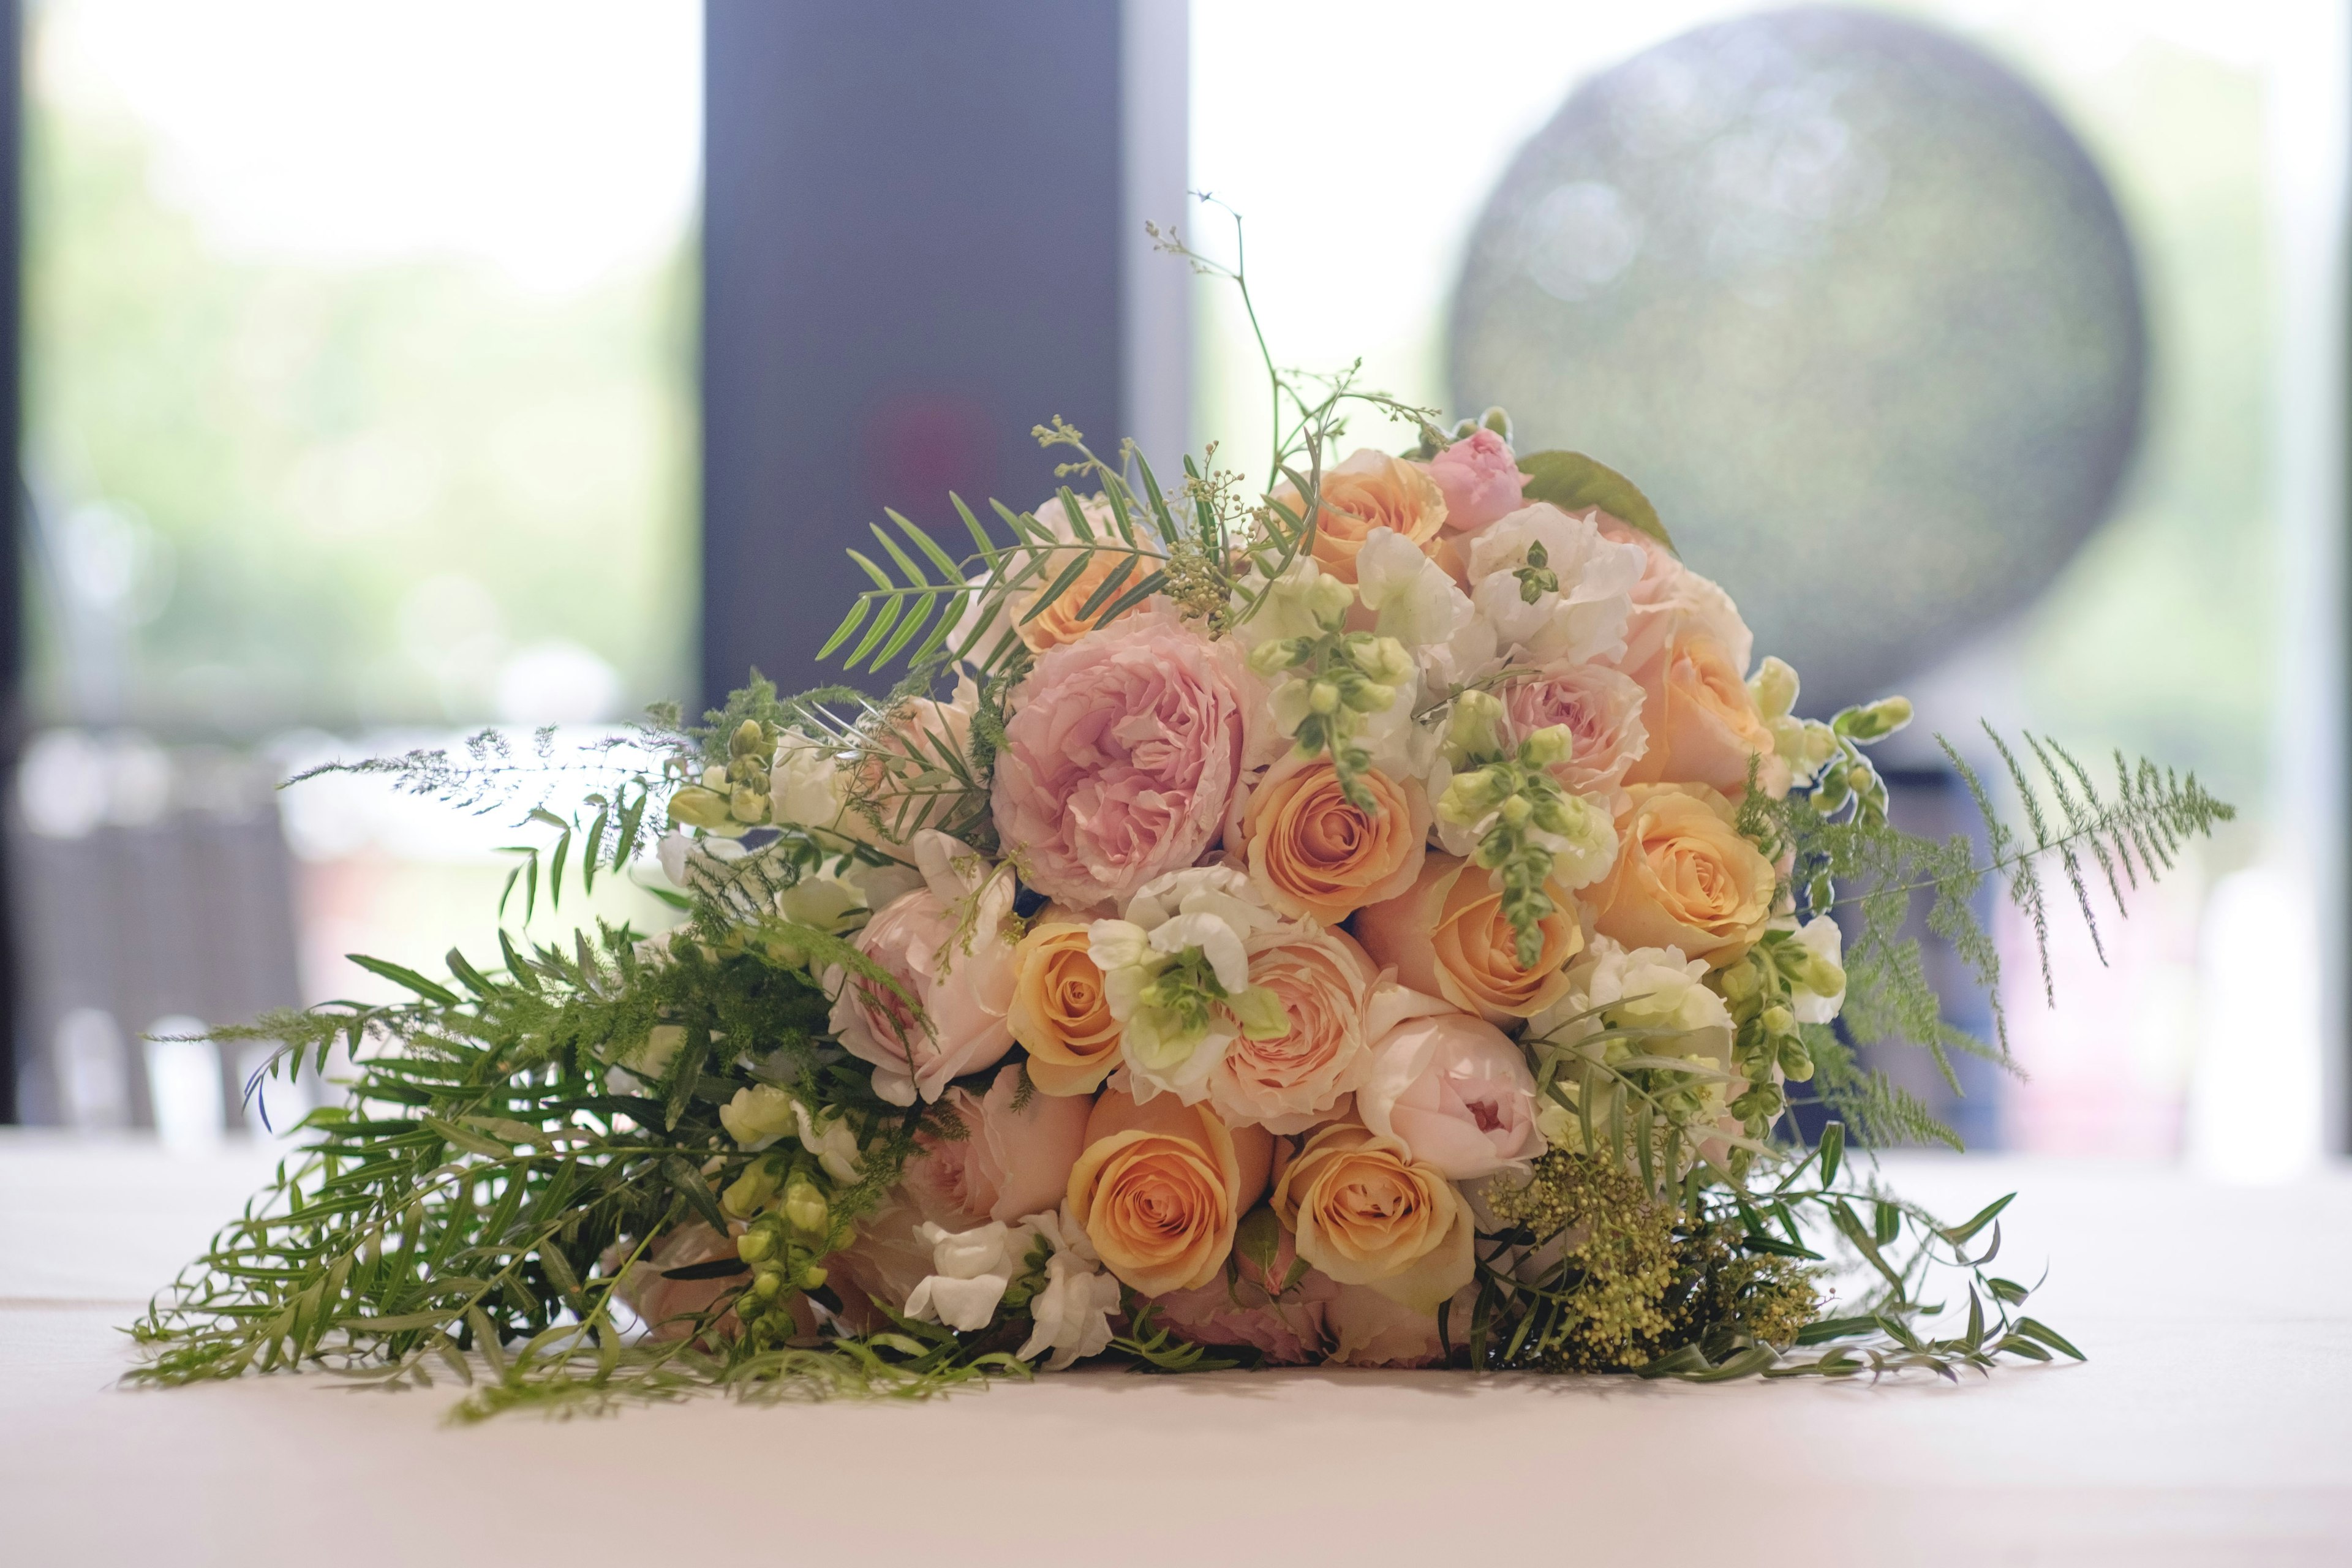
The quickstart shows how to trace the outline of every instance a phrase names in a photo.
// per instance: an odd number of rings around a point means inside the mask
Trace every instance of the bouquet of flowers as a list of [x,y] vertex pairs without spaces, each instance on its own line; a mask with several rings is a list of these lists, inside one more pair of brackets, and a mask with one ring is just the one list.
[[[692,1391],[914,1390],[1101,1359],[1165,1371],[1295,1363],[1828,1376],[2076,1353],[1992,1268],[2001,1206],[1946,1225],[1858,1172],[1848,1144],[1952,1138],[1857,1054],[1882,1042],[2004,1055],[1945,1024],[1906,928],[1916,904],[1989,983],[1995,956],[1969,906],[1990,873],[2041,923],[2045,858],[2089,912],[2088,884],[2151,877],[2229,807],[2144,763],[2105,788],[2054,744],[1992,740],[2027,817],[2012,828],[1958,751],[1945,750],[1985,811],[1985,845],[1899,833],[1867,750],[1912,717],[1900,698],[1801,719],[1796,672],[1756,650],[1731,597],[1685,563],[1639,489],[1588,456],[1515,450],[1502,412],[1452,426],[1383,395],[1270,370],[1278,434],[1265,484],[1192,458],[1167,485],[1131,447],[1104,458],[1059,419],[1038,430],[1067,482],[1033,511],[957,510],[952,541],[893,512],[856,560],[872,580],[824,648],[849,670],[903,671],[885,697],[833,687],[786,699],[757,679],[698,726],[658,710],[628,747],[516,757],[498,740],[357,765],[476,809],[521,802],[551,834],[509,881],[525,916],[653,851],[681,921],[656,938],[614,925],[550,943],[502,934],[499,964],[448,954],[446,980],[364,959],[415,1000],[321,1006],[223,1035],[280,1040],[285,1070],[341,1073],[349,1099],[309,1117],[307,1150],[138,1326],[152,1380],[316,1363],[397,1383],[488,1377],[464,1408]],[[1350,415],[1401,426],[1402,451],[1346,442]],[[551,779],[610,773],[579,805],[550,810]],[[1959,1276],[1934,1304],[1920,1287],[1939,1268]]]

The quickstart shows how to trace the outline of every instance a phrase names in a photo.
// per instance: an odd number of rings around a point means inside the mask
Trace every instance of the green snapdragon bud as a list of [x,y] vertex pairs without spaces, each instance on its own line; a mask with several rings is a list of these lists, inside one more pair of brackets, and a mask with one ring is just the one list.
[[774,743],[758,721],[746,718],[730,738],[730,756],[740,757],[764,751],[772,753]]
[[776,1244],[775,1233],[764,1226],[753,1226],[736,1238],[737,1255],[746,1264],[757,1265],[765,1261],[774,1254]]
[[781,1184],[773,1161],[763,1159],[755,1161],[722,1194],[721,1205],[727,1212],[738,1217],[748,1218],[759,1212],[774,1195]]
[[1868,743],[1884,738],[1907,726],[1913,717],[1913,707],[1908,700],[1901,697],[1891,697],[1865,706],[1847,709],[1832,719],[1832,728],[1839,734],[1860,743]]
[[1769,1035],[1776,1037],[1794,1037],[1797,1023],[1792,1014],[1787,1007],[1777,1005],[1766,1009],[1759,1017],[1762,1026]]
[[1396,687],[1366,679],[1351,671],[1342,675],[1338,684],[1344,705],[1352,711],[1363,713],[1382,712],[1392,704],[1397,693]]
[[1391,637],[1364,636],[1359,639],[1351,639],[1349,653],[1349,661],[1368,679],[1390,686],[1401,685],[1413,678],[1416,668],[1411,654],[1400,639]]
[[668,815],[673,825],[712,829],[730,826],[732,821],[730,799],[714,789],[688,784],[672,794],[668,805]]
[[1311,655],[1315,639],[1306,637],[1269,638],[1250,651],[1246,662],[1255,672],[1264,677],[1269,677],[1296,667]]
[[1748,683],[1749,691],[1762,716],[1768,721],[1784,717],[1792,711],[1800,691],[1799,677],[1793,668],[1776,657],[1767,657]]
[[1718,972],[1715,978],[1718,990],[1728,1005],[1736,1008],[1756,998],[1762,991],[1762,977],[1752,960],[1744,960]]
[[729,802],[730,814],[735,821],[755,826],[766,822],[772,807],[772,796],[763,789],[756,789],[747,784],[735,785],[731,790]]
[[1843,991],[1846,982],[1843,969],[1801,943],[1789,942],[1776,955],[1776,963],[1791,982],[1818,995],[1833,996]]
[[1813,1077],[1814,1066],[1801,1039],[1792,1036],[1780,1041],[1777,1054],[1779,1065],[1784,1076],[1790,1081],[1807,1082]]
[[1496,805],[1496,779],[1492,770],[1481,768],[1454,775],[1441,796],[1435,811],[1440,817],[1457,826],[1468,826],[1479,820]]
[[1520,595],[1524,603],[1533,605],[1546,593],[1559,593],[1559,580],[1556,572],[1549,569],[1549,552],[1539,541],[1529,544],[1525,565],[1514,571],[1513,575],[1520,583]]
[[1506,711],[1502,701],[1490,691],[1475,689],[1462,691],[1454,700],[1444,743],[1445,758],[1456,767],[1494,759],[1502,754]]
[[1308,709],[1313,713],[1328,716],[1336,712],[1341,705],[1341,695],[1336,684],[1327,680],[1317,680],[1310,686],[1308,693]]
[[829,1228],[830,1208],[824,1192],[804,1175],[795,1174],[784,1186],[783,1214],[795,1230],[805,1236],[823,1237]]
[[1537,731],[1522,743],[1519,755],[1523,764],[1535,768],[1547,768],[1567,761],[1574,754],[1574,734],[1566,725],[1551,725]]

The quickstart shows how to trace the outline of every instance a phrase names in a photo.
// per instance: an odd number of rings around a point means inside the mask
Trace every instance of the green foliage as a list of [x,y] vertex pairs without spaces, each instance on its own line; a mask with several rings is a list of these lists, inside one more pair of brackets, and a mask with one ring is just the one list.
[[1584,454],[1570,451],[1549,450],[1518,457],[1517,467],[1529,479],[1522,492],[1527,500],[1548,502],[1571,513],[1596,507],[1653,538],[1672,552],[1675,548],[1653,503],[1631,479]]
[[[879,1104],[824,1037],[828,1002],[805,969],[777,965],[754,943],[723,951],[673,942],[667,963],[644,962],[632,931],[605,928],[599,942],[507,951],[503,979],[451,953],[452,987],[388,964],[373,966],[419,998],[386,1007],[343,1004],[270,1016],[217,1038],[280,1040],[282,1070],[322,1072],[339,1052],[352,1075],[348,1101],[305,1119],[305,1150],[153,1306],[134,1331],[148,1358],[135,1376],[166,1384],[316,1363],[392,1382],[425,1379],[436,1363],[464,1378],[465,1352],[478,1352],[501,1386],[530,1382],[532,1367],[561,1382],[593,1356],[598,1387],[643,1377],[646,1393],[666,1387],[657,1353],[625,1353],[611,1310],[620,1279],[655,1239],[679,1224],[725,1224],[715,1199],[750,1163],[719,1123],[719,1108],[754,1083],[782,1083],[849,1114],[866,1131],[866,1177],[828,1194],[834,1209],[851,1217],[877,1203],[911,1144],[911,1115]],[[667,1060],[648,1050],[657,1025],[675,1031]],[[759,1042],[756,1056],[725,1042]]]

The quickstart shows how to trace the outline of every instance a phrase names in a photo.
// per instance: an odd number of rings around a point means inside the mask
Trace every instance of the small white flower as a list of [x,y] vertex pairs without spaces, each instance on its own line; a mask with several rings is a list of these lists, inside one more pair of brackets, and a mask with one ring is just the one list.
[[1567,794],[1561,802],[1570,826],[1565,834],[1537,830],[1530,835],[1554,856],[1551,878],[1570,891],[1586,887],[1607,876],[1616,862],[1619,843],[1613,820],[1603,805],[1590,797]]
[[988,1327],[1021,1261],[1021,1252],[1007,1225],[995,1221],[965,1232],[950,1232],[929,1221],[918,1228],[918,1235],[932,1247],[934,1273],[921,1279],[907,1298],[905,1315],[919,1321],[937,1321],[962,1332],[975,1331]]
[[[1529,660],[1582,662],[1614,657],[1623,651],[1633,587],[1640,579],[1646,557],[1638,545],[1609,542],[1590,516],[1573,516],[1540,502],[1509,514],[1473,537],[1468,567],[1472,599],[1480,616],[1493,626],[1499,647],[1521,648]],[[1522,573],[1548,572],[1559,587],[1528,589],[1539,580]],[[1539,567],[1531,558],[1538,547],[1545,557]]]
[[1376,632],[1414,647],[1448,643],[1475,615],[1471,602],[1443,570],[1412,542],[1388,528],[1372,529],[1357,557],[1358,594],[1363,606],[1376,615]]
[[786,731],[779,739],[771,769],[772,811],[775,821],[820,827],[831,826],[840,816],[844,794],[835,755],[822,742],[806,735]]
[[1016,1354],[1025,1360],[1052,1350],[1045,1369],[1057,1371],[1107,1349],[1114,1336],[1108,1318],[1119,1308],[1119,1282],[1102,1270],[1087,1235],[1071,1215],[1047,1211],[1027,1217],[1022,1225],[1047,1241],[1054,1250],[1046,1264],[1046,1283],[1030,1301],[1034,1330]]
[[1834,920],[1822,915],[1808,921],[1796,930],[1796,939],[1816,962],[1810,967],[1817,973],[1823,966],[1836,973],[1837,983],[1834,992],[1823,993],[1796,983],[1791,985],[1791,1009],[1799,1023],[1822,1025],[1833,1022],[1842,1008],[1846,991],[1842,956],[1842,931]]

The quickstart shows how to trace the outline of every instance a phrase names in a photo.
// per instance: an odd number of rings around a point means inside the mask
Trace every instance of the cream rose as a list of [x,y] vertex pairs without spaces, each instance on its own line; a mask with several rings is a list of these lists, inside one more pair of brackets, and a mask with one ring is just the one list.
[[1541,921],[1542,949],[1536,964],[1522,967],[1517,959],[1515,931],[1504,916],[1489,873],[1454,857],[1428,854],[1419,878],[1402,896],[1360,910],[1354,924],[1358,939],[1376,963],[1394,969],[1401,983],[1498,1025],[1531,1016],[1552,1004],[1568,987],[1562,967],[1581,949],[1583,940],[1570,893],[1554,882],[1546,889],[1558,907]]
[[1431,819],[1427,800],[1417,780],[1395,781],[1375,768],[1359,775],[1377,805],[1370,813],[1345,798],[1334,766],[1328,759],[1302,760],[1293,755],[1277,763],[1252,793],[1244,818],[1250,878],[1274,910],[1286,916],[1336,923],[1364,905],[1394,897],[1411,886],[1421,871]]
[[1736,812],[1722,794],[1703,784],[1649,784],[1632,787],[1630,808],[1619,823],[1620,856],[1609,877],[1592,890],[1597,930],[1629,948],[1676,948],[1717,968],[1746,953],[1770,920],[1777,882],[1774,868],[1735,827]]
[[[1366,447],[1323,474],[1312,551],[1315,561],[1324,573],[1349,584],[1357,581],[1356,558],[1372,530],[1389,528],[1425,552],[1437,538],[1446,516],[1444,494],[1425,471],[1411,463]],[[1296,515],[1304,512],[1304,500],[1295,487],[1285,484],[1273,496]]]
[[1071,1173],[1066,1193],[1069,1211],[1112,1275],[1146,1295],[1200,1288],[1217,1277],[1230,1254],[1239,1217],[1263,1191],[1273,1152],[1271,1137],[1260,1128],[1231,1129],[1207,1106],[1188,1107],[1164,1094],[1141,1106],[1123,1091],[1109,1089],[1096,1102],[1087,1122],[1086,1146]]
[[1294,1230],[1298,1255],[1340,1285],[1365,1285],[1418,1312],[1430,1312],[1474,1278],[1472,1215],[1455,1189],[1434,1167],[1412,1160],[1402,1143],[1358,1123],[1335,1123],[1317,1132],[1290,1162],[1276,1187],[1272,1204],[1278,1220]]
[[1030,1078],[1041,1093],[1056,1097],[1091,1095],[1118,1063],[1122,1029],[1109,1009],[1103,973],[1088,954],[1088,927],[1086,923],[1055,921],[1035,925],[1013,950],[1014,987],[1008,1019],[1014,1039],[1028,1051]]

